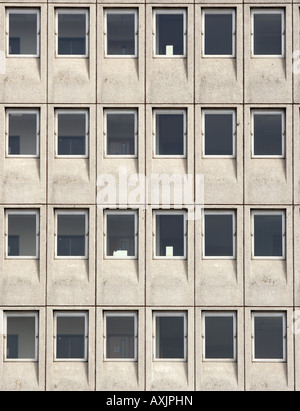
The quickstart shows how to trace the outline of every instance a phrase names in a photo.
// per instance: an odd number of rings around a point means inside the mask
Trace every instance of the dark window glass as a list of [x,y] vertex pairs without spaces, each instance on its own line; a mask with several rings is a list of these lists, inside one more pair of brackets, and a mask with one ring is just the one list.
[[254,13],[253,17],[254,19],[254,55],[281,55],[283,51],[282,48],[282,16],[280,13],[276,13],[264,14]]
[[254,255],[258,257],[275,257],[283,255],[283,240],[282,215],[264,215],[254,214]]
[[107,256],[124,257],[131,256],[135,256],[136,252],[135,247],[135,215],[131,214],[107,214],[106,218],[107,220]]
[[66,316],[57,316],[56,352],[56,358],[61,359],[83,359],[85,356],[85,318],[80,316],[76,317]]
[[184,132],[184,113],[156,113],[156,155],[184,155],[184,141],[185,137]]
[[205,256],[233,256],[234,252],[233,247],[233,214],[205,214]]
[[205,155],[233,155],[233,113],[205,113]]
[[254,155],[283,155],[282,140],[283,136],[282,123],[282,114],[260,114],[256,113],[253,115],[254,125]]
[[35,320],[35,316],[19,316],[7,316],[7,359],[35,359],[36,353],[36,343]]
[[135,13],[123,13],[107,13],[107,55],[135,55],[136,52],[135,47],[135,37],[136,33],[135,22]]
[[156,13],[156,55],[184,55],[184,14],[172,14]]
[[166,256],[170,257],[175,256],[184,256],[184,245],[185,241],[184,224],[185,215],[175,214],[156,214],[156,256]]
[[85,256],[86,251],[85,248],[85,214],[72,215],[58,214],[57,217],[57,256]]
[[255,343],[254,347],[255,353],[255,359],[283,359],[284,357],[283,327],[283,316],[254,316],[254,333]]
[[76,113],[57,113],[58,129],[58,155],[86,155],[86,115],[82,113]]
[[156,316],[156,358],[172,359],[183,359],[185,355],[184,348],[184,341],[185,337],[184,332],[184,316],[162,316]]
[[58,13],[58,55],[84,55],[87,53],[86,46],[86,35],[87,31],[86,22],[86,14],[64,13]]
[[118,112],[114,113],[110,112],[106,114],[106,121],[107,155],[135,155],[135,113],[124,113]]
[[38,53],[37,41],[38,13],[19,13],[9,12],[9,55],[37,55]]
[[106,318],[106,357],[113,359],[120,358],[124,358],[131,359],[135,357],[134,346],[135,333],[134,326],[135,320],[134,316],[117,316],[115,315],[111,316],[107,315]]
[[233,18],[232,14],[222,14],[212,13],[214,14],[205,13],[205,55],[231,55],[234,53],[233,46]]
[[9,130],[8,141],[8,155],[37,155],[37,137],[38,133],[37,126],[37,113],[15,112],[10,112],[8,115],[8,126]]
[[20,256],[35,257],[37,253],[37,244],[36,246],[37,239],[36,214],[13,214],[9,213],[8,216],[8,256]]
[[205,359],[234,359],[234,321],[233,316],[218,316],[217,314],[213,316],[205,316]]

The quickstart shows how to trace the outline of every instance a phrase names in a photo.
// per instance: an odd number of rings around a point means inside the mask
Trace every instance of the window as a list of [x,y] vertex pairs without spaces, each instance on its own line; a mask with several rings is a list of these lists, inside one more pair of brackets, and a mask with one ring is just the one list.
[[137,212],[133,211],[114,211],[105,211],[106,227],[106,244],[105,248],[106,252],[106,257],[112,257],[117,259],[130,258],[137,258]]
[[24,109],[8,110],[7,111],[7,137],[8,135],[7,144],[7,155],[10,157],[18,156],[27,157],[39,157],[39,110],[28,110]]
[[283,111],[253,110],[252,113],[252,157],[284,157],[285,151],[285,116]]
[[203,152],[204,156],[233,157],[235,157],[236,131],[236,114],[234,110],[203,110]]
[[12,258],[38,258],[39,250],[38,251],[39,222],[39,214],[37,211],[25,210],[27,211],[19,210],[6,210],[7,226],[7,257]]
[[203,315],[203,327],[204,333],[203,338],[203,356],[204,360],[225,361],[236,361],[236,314],[231,312],[205,312]]
[[284,11],[275,9],[265,9],[263,10],[252,10],[252,37],[253,41],[252,46],[252,52],[254,56],[264,56],[268,57],[273,56],[280,57],[284,57],[284,33],[285,29],[284,24]]
[[252,312],[253,340],[253,361],[277,361],[286,362],[286,318],[285,313],[279,312]]
[[204,211],[204,238],[203,245],[204,249],[203,251],[204,257],[213,258],[235,258],[235,242],[236,232],[235,213],[232,211],[221,211],[216,210],[212,211]]
[[235,57],[235,11],[231,9],[224,9],[210,9],[204,10],[203,15],[204,37],[203,48],[205,56],[230,57]]
[[104,316],[105,324],[105,359],[110,360],[137,360],[137,314],[132,312],[105,312]]
[[88,136],[89,132],[88,115],[88,110],[56,110],[57,132],[57,156],[78,157],[88,157]]
[[186,14],[185,10],[179,9],[166,9],[162,10],[154,10],[154,34],[155,38],[154,43],[154,52],[155,56],[164,57],[185,57],[186,51]]
[[253,257],[258,258],[276,258],[285,259],[285,213],[282,211],[252,211],[253,227]]
[[88,57],[88,35],[89,31],[88,10],[68,8],[70,9],[56,9],[57,23],[57,27],[56,31],[57,35],[57,56]]
[[56,249],[56,257],[88,258],[88,213],[85,211],[60,211],[56,211],[56,236],[57,240]]
[[105,154],[108,156],[137,157],[137,136],[138,132],[137,127],[137,110],[132,110],[124,109],[122,110],[105,110],[105,125],[104,130]]
[[105,14],[106,20],[106,29],[105,33],[106,37],[106,44],[105,55],[111,57],[137,57],[137,11],[129,9],[112,9],[110,10],[106,10]]
[[55,324],[55,360],[80,360],[87,361],[88,320],[87,313],[83,312],[55,312],[54,316]]
[[5,315],[6,337],[5,352],[5,360],[14,361],[37,361],[38,349],[38,314],[31,312],[6,312]]
[[186,153],[186,112],[183,110],[154,110],[154,150],[155,156],[161,156],[165,157],[172,156],[176,156],[185,157]]
[[186,342],[187,336],[186,313],[182,312],[154,312],[154,358],[157,360],[186,360]]
[[154,213],[155,221],[154,249],[156,258],[162,257],[167,258],[186,258],[186,213],[178,211],[157,211]]
[[8,32],[7,43],[8,56],[12,56],[16,57],[20,56],[25,57],[39,57],[39,45],[40,23],[40,17],[39,10],[27,8],[29,9],[8,9],[7,13],[8,25],[7,34]]

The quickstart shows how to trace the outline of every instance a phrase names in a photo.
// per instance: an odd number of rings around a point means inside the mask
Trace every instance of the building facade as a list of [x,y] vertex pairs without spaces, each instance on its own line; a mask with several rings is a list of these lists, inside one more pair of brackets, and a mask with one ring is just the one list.
[[217,390],[298,390],[300,386],[300,344],[298,320],[300,307],[300,146],[299,142],[300,90],[300,0],[257,0],[116,0],[54,0],[0,1],[0,179],[0,334],[0,390],[194,391]]

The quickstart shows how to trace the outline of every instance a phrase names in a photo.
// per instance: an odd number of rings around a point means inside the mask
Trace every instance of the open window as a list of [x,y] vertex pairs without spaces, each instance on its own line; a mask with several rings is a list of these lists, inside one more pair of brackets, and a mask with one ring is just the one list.
[[40,33],[40,12],[38,9],[24,8],[16,9],[18,8],[9,8],[7,11],[7,34],[8,32],[7,41],[7,55],[14,57],[39,57],[40,49],[39,41]]
[[167,8],[165,9],[160,9],[154,10],[154,55],[161,57],[186,57],[186,11],[182,9],[175,9]]
[[7,157],[39,157],[39,137],[40,133],[39,126],[39,110],[17,109],[9,109],[6,111],[7,117]]
[[89,18],[89,14],[87,10],[70,8],[68,9],[57,9],[56,12],[57,26],[56,30],[57,40],[57,56],[66,57],[88,57]]
[[235,10],[223,8],[221,9],[205,9],[203,12],[203,34],[204,32],[203,41],[203,52],[204,56],[217,57],[235,57]]
[[115,312],[111,311],[104,313],[105,329],[104,349],[105,355],[104,354],[105,359],[111,361],[116,360],[133,361],[137,360],[137,312]]
[[85,312],[55,312],[54,315],[55,330],[54,347],[54,356],[55,360],[66,361],[72,360],[73,361],[87,361],[88,356],[87,352],[88,342],[88,314]]
[[106,28],[105,33],[106,40],[105,49],[105,53],[107,57],[137,57],[137,11],[130,9],[109,9],[105,11],[105,23]]
[[56,155],[60,157],[88,157],[88,143],[89,131],[88,110],[62,110],[58,109],[56,112],[56,122],[57,126],[56,128],[57,142]]

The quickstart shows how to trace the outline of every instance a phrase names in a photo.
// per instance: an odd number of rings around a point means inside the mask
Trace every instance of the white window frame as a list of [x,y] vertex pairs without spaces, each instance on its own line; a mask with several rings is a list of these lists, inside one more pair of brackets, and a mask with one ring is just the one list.
[[[218,312],[220,311],[206,311],[202,313],[202,343],[203,341],[202,350],[202,356],[203,362],[228,362],[233,363],[237,361],[237,314],[236,312],[228,311]],[[205,339],[206,338],[205,331],[205,321],[207,317],[232,317],[233,319],[233,358],[206,358],[206,353],[205,346],[206,348]]]
[[[169,260],[167,259],[176,260],[186,260],[187,258],[187,236],[188,234],[187,229],[188,231],[187,222],[187,212],[178,210],[179,211],[171,210],[154,210],[153,213],[153,259],[158,260]],[[183,221],[184,227],[184,236],[183,240],[184,244],[184,255],[182,256],[157,256],[156,253],[156,217],[159,215],[183,215],[184,217]]]
[[[137,9],[129,8],[108,8],[104,10],[104,22],[105,20],[104,27],[104,57],[107,58],[137,58],[138,56],[138,13]],[[116,55],[112,55],[107,53],[107,41],[108,37],[107,30],[107,15],[109,14],[133,14],[134,16],[135,33],[134,44],[134,54],[130,55],[122,55],[124,54]]]
[[[87,109],[63,109],[57,108],[59,109],[55,109],[55,157],[58,158],[63,158],[67,159],[74,158],[88,158],[89,156],[89,110]],[[81,155],[73,155],[75,154],[69,155],[62,155],[58,154],[58,116],[62,114],[75,114],[84,115],[85,117],[85,154]]]
[[[251,315],[252,323],[252,362],[275,363],[281,363],[286,362],[287,348],[286,340],[287,338],[286,312],[278,312],[280,311],[272,312],[252,311]],[[282,317],[283,333],[282,337],[283,341],[283,358],[281,359],[268,359],[270,358],[263,359],[259,359],[255,358],[255,324],[254,326],[255,321],[254,321],[256,317]]]
[[[138,114],[137,109],[128,109],[130,108],[122,109],[115,109],[112,108],[108,109],[104,109],[104,118],[103,131],[104,153],[104,157],[107,158],[116,158],[114,159],[123,158],[137,158],[138,156]],[[130,155],[121,155],[123,154],[118,155],[108,154],[107,151],[107,114],[127,114],[134,115],[134,154]]]
[[[236,10],[232,8],[228,8],[224,7],[225,8],[212,8],[208,9],[208,8],[204,9],[202,13],[202,25],[203,29],[202,34],[202,57],[209,58],[235,58],[236,56]],[[205,16],[212,14],[231,14],[232,16],[232,49],[233,53],[232,54],[224,55],[226,54],[217,55],[205,54]]]
[[[251,146],[251,157],[254,158],[285,158],[285,143],[286,127],[285,114],[285,110],[280,110],[276,109],[272,110],[268,109],[252,109],[251,112],[251,135],[252,139]],[[280,155],[255,155],[254,152],[254,117],[257,115],[281,115],[282,133],[281,140],[282,154]]]
[[[237,236],[236,219],[236,212],[235,210],[215,209],[205,209],[204,211],[203,209],[202,230],[202,258],[208,260],[235,260],[236,258],[236,247],[237,249],[236,240]],[[233,236],[232,241],[233,251],[233,255],[231,256],[206,256],[205,253],[205,216],[208,215],[232,215],[232,224]]]
[[[186,362],[187,360],[187,337],[188,339],[187,330],[187,312],[185,311],[153,311],[152,320],[152,326],[153,348],[153,361],[158,362]],[[183,334],[184,344],[184,357],[182,358],[157,358],[156,347],[156,337],[157,339],[156,330],[156,321],[157,317],[182,317],[184,322],[184,331],[183,329],[184,335]]]
[[[153,123],[152,121],[153,127],[153,158],[187,158],[187,114],[186,109],[154,109],[153,112]],[[181,155],[172,155],[160,154],[156,154],[156,118],[157,114],[164,114],[168,115],[177,114],[182,114],[183,116],[183,122],[184,126],[183,135],[183,154]]]
[[[56,8],[55,9],[55,57],[58,58],[69,58],[73,59],[82,58],[88,58],[89,56],[89,34],[90,30],[89,25],[89,9],[85,8],[62,8],[58,7]],[[84,14],[86,18],[86,26],[85,41],[85,45],[86,53],[81,55],[77,54],[59,54],[58,51],[58,41],[59,37],[58,26],[58,15],[61,14]]]
[[[109,361],[116,362],[136,362],[138,357],[138,351],[137,353],[138,345],[138,315],[136,311],[105,311],[104,314],[104,325],[103,340],[103,344],[104,348],[103,349],[104,361],[111,362]],[[133,358],[108,358],[107,355],[107,346],[106,342],[107,336],[107,317],[133,317],[134,319],[134,354]]]
[[[251,258],[257,260],[285,260],[286,258],[286,212],[283,210],[279,210],[270,209],[266,210],[251,210],[251,233],[252,241],[251,254]],[[281,215],[282,219],[282,256],[255,256],[254,253],[255,247],[254,224],[254,216],[256,215],[264,215],[268,216],[273,215]]]
[[[88,321],[88,312],[78,311],[54,311],[54,328],[53,339],[54,343],[53,354],[54,358],[53,358],[55,362],[87,362],[88,360],[88,328],[89,330]],[[84,335],[85,339],[84,346],[84,358],[57,358],[57,318],[59,317],[83,317],[84,319],[85,324]]]
[[[39,248],[40,226],[40,214],[38,210],[16,209],[7,209],[5,210],[6,218],[6,234],[5,232],[6,240],[6,259],[14,259],[23,260],[21,259],[30,260],[35,260],[39,259]],[[36,254],[32,256],[9,256],[8,253],[8,239],[9,233],[8,220],[8,216],[11,215],[35,215],[36,219]]]
[[[5,311],[4,314],[4,361],[7,362],[37,362],[38,360],[38,351],[39,329],[39,317],[38,312],[22,311]],[[10,317],[34,317],[35,323],[35,357],[33,358],[7,358],[7,319]]]
[[[202,157],[205,158],[236,158],[236,145],[237,141],[236,137],[237,133],[237,122],[236,117],[237,117],[235,109],[205,109],[203,110],[202,111]],[[231,114],[232,116],[232,124],[233,128],[232,143],[233,150],[231,155],[211,155],[205,154],[205,116],[211,114],[218,115],[227,114]]]
[[[55,259],[66,260],[64,259],[73,260],[71,259],[78,260],[87,260],[88,258],[89,252],[88,248],[89,242],[89,219],[88,214],[89,214],[88,210],[78,209],[56,209],[55,212],[55,231],[54,235],[55,239]],[[85,255],[83,256],[59,256],[57,253],[58,228],[58,220],[57,216],[59,215],[84,215],[85,217]]]
[[[175,7],[171,8],[158,8],[153,10],[153,57],[158,58],[186,58],[187,56],[186,50],[187,48],[187,10],[183,8],[178,8]],[[157,37],[156,28],[156,16],[159,14],[182,14],[183,16],[183,54],[181,55],[163,55],[157,54],[157,42],[156,35]]]
[[[39,58],[40,56],[40,9],[38,8],[10,8],[10,7],[6,9],[6,56],[10,58],[34,58],[32,57]],[[10,14],[34,14],[34,12],[37,16],[37,27],[36,40],[37,42],[36,47],[37,51],[36,54],[10,54],[9,51],[9,18]]]
[[[255,8],[251,9],[251,57],[254,58],[285,58],[285,11],[284,9],[272,8],[258,9],[260,8]],[[281,42],[282,53],[279,55],[266,55],[254,54],[254,15],[256,14],[280,14],[281,16],[282,25]]]

